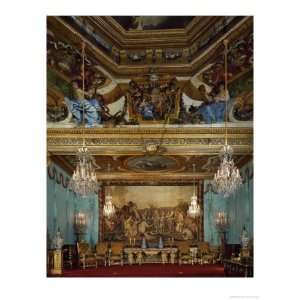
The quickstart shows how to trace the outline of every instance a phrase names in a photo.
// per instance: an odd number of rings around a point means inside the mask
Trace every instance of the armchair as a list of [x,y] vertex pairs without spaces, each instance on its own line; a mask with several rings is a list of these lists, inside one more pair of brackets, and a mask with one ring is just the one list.
[[111,244],[111,248],[109,254],[108,264],[109,266],[115,263],[116,262],[120,263],[123,267],[123,242],[112,242]]
[[208,242],[203,242],[198,244],[198,250],[200,263],[205,264],[215,263],[216,259],[214,254],[211,250]]
[[96,267],[97,269],[97,264],[96,253],[93,253],[93,252],[89,244],[85,242],[78,242],[77,245],[78,256],[79,262],[79,267],[83,266],[81,267],[84,269],[87,267]]
[[106,266],[108,259],[108,243],[97,243],[96,248],[96,257],[97,263],[101,261],[101,260],[104,261],[104,266]]
[[186,262],[193,265],[194,263],[193,257],[190,251],[190,246],[188,242],[184,241],[185,242],[178,242],[177,245],[179,254],[178,255],[178,264],[180,265],[185,262]]

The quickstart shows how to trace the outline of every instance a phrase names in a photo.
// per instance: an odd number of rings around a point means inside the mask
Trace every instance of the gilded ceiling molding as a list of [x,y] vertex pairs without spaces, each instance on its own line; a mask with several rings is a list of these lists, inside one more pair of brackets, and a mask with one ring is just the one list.
[[[224,138],[171,138],[164,138],[162,145],[222,145],[224,142]],[[124,139],[116,138],[85,138],[85,142],[87,146],[100,145],[143,145],[146,143],[140,138],[122,138]],[[50,137],[47,139],[48,145],[77,145],[82,143],[83,138],[52,138]],[[245,138],[228,138],[230,145],[251,145],[252,142],[251,139]],[[159,136],[158,138],[154,139],[146,139],[147,142],[156,142],[160,140]]]
[[[134,135],[139,138],[143,137],[144,134],[149,135],[149,137],[161,137],[161,134],[164,133],[164,137],[168,137],[172,136],[177,137],[188,137],[189,135],[193,135],[193,137],[203,137],[203,135],[210,136],[213,134],[218,134],[221,138],[225,133],[225,127],[218,127],[214,126],[210,127],[200,127],[196,126],[192,127],[186,127],[182,126],[178,127],[174,126],[166,126],[164,129],[160,126],[134,126],[129,126],[109,128],[79,128],[81,127],[73,128],[47,128],[47,137],[72,137],[77,138],[81,137],[83,133],[87,138],[92,137],[104,137],[107,135],[113,135],[117,137],[121,137],[127,134],[130,137],[134,137]],[[243,135],[246,137],[253,136],[253,128],[249,127],[235,127],[237,126],[229,127],[232,125],[228,124],[228,135]]]
[[[87,46],[86,49],[88,55],[92,55],[105,70],[115,78],[129,78],[144,74],[149,70],[149,63],[153,64],[146,59],[144,64],[121,65],[115,61],[109,54],[102,51],[86,38],[82,35],[75,31],[72,27],[59,17],[49,17],[48,20],[51,31],[65,39],[67,37],[70,42],[78,46],[80,40],[84,40]],[[201,52],[190,62],[182,62],[180,59],[178,63],[172,60],[165,63],[161,63],[160,60],[154,63],[159,73],[166,74],[175,74],[178,76],[192,76],[202,71],[214,56],[216,51],[220,45],[220,41],[224,39],[224,36],[228,37],[231,40],[235,39],[245,31],[249,30],[252,26],[253,21],[252,17],[245,17],[240,21],[227,33],[215,42],[207,49]],[[147,51],[153,49],[153,37],[149,38],[149,35],[145,40],[147,44],[143,46]],[[171,47],[169,37],[166,41],[167,42],[166,47]],[[169,30],[165,32],[168,36],[169,34]],[[158,33],[160,36],[164,33]],[[133,44],[137,44],[135,40]],[[125,57],[127,57],[125,52]]]

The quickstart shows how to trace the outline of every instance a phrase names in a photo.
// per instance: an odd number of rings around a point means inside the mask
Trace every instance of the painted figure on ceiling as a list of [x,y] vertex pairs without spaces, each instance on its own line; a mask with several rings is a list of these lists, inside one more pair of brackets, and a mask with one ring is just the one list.
[[224,84],[221,82],[217,89],[213,89],[211,93],[208,94],[204,85],[199,85],[200,98],[199,100],[204,102],[199,106],[197,111],[201,116],[204,122],[208,124],[213,123],[217,123],[224,122],[225,112],[225,102],[229,102],[230,98],[228,90],[225,92]]
[[228,90],[228,88],[226,92],[225,89],[225,87],[223,83],[222,83],[219,85],[218,92],[214,98],[213,110],[214,110],[216,122],[224,122],[225,114],[225,102],[229,103],[230,98]]
[[143,30],[143,16],[134,16],[132,22],[132,27],[129,28],[131,29]]
[[153,103],[152,103],[150,99],[145,98],[140,105],[138,109],[140,113],[146,121],[147,120],[152,120],[154,119],[155,107]]
[[92,127],[96,124],[98,117],[97,111],[95,106],[94,106],[87,100],[88,94],[83,92],[83,90],[79,88],[79,84],[75,79],[72,83],[72,89],[73,95],[72,99],[70,99],[66,96],[65,99],[66,103],[77,125],[79,125],[84,122],[83,121],[83,114],[85,115],[85,119],[84,121],[87,121],[86,127]]
[[77,80],[72,81],[72,89],[73,93],[72,100],[65,96],[65,101],[71,114],[77,125],[83,124],[83,112],[85,116],[85,121],[87,122],[86,127],[94,127],[98,124],[101,124],[105,115],[105,114],[109,113],[109,109],[104,105],[103,99],[100,95],[94,94],[91,98],[91,94],[87,92],[83,93],[82,89],[80,89]]
[[89,100],[90,104],[94,106],[95,107],[98,114],[97,124],[98,123],[100,124],[104,122],[102,121],[108,120],[111,116],[109,110],[109,109],[106,104],[105,106],[104,100],[102,95],[96,93],[96,91],[95,90],[94,96]]
[[200,94],[200,96],[199,100],[204,102],[199,106],[198,111],[202,117],[205,123],[212,123],[216,122],[216,121],[213,104],[213,100],[212,96],[208,94],[204,85],[200,85],[198,89]]

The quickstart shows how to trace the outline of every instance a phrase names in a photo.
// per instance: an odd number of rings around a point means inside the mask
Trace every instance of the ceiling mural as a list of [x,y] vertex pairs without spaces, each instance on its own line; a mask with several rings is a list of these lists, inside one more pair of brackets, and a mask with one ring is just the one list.
[[148,30],[169,29],[173,29],[184,28],[193,18],[193,16],[114,16],[113,18],[126,30]]
[[[249,71],[253,66],[253,33],[250,33],[249,35],[241,39],[238,39],[232,43],[229,44],[228,49],[228,76],[231,81],[238,76],[243,72]],[[210,85],[216,87],[219,83],[224,81],[224,55],[221,53],[218,57],[214,58],[214,61],[210,67],[201,74],[203,82]]]
[[[193,175],[193,166],[195,163],[195,172],[198,173],[214,174],[219,166],[220,162],[219,155],[190,156],[170,155],[155,155],[115,156],[107,155],[103,156],[99,155],[94,155],[93,165],[96,171],[99,176],[109,173],[113,173],[117,177],[122,173],[127,174],[133,171],[142,175],[146,173],[152,174],[164,172],[171,172],[179,174],[188,173]],[[76,157],[73,155],[57,155],[54,159],[64,165],[66,170],[67,170],[71,173],[76,165]],[[251,155],[233,155],[234,160],[239,167],[243,165],[251,159]],[[152,181],[157,181],[154,177]]]
[[152,156],[141,156],[133,157],[129,158],[126,162],[126,167],[132,170],[140,172],[145,172],[149,171],[151,172],[172,171],[179,167],[176,161],[176,160],[166,156],[154,155],[150,155]]

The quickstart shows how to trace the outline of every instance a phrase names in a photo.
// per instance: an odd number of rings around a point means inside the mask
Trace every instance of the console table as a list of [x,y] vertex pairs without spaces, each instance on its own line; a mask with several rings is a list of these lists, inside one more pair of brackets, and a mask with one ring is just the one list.
[[128,258],[128,264],[132,265],[133,264],[154,263],[160,263],[164,264],[169,262],[173,264],[175,263],[175,260],[178,249],[169,247],[170,248],[144,248],[146,249],[140,248],[134,248],[127,247],[129,248],[124,248],[124,253],[127,254]]

